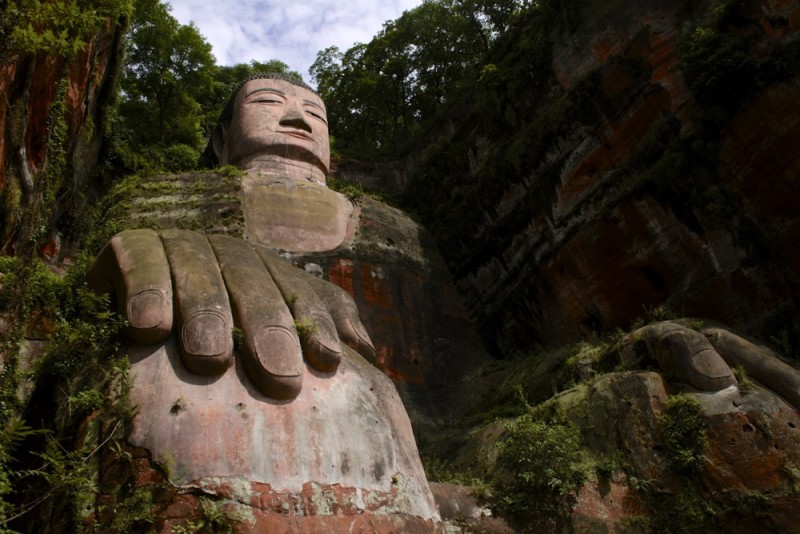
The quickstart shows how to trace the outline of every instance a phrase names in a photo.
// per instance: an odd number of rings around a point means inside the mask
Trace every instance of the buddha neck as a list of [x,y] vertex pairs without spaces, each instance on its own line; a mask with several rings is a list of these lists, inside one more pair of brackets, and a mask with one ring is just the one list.
[[326,185],[326,173],[318,166],[309,162],[295,159],[291,159],[271,154],[261,154],[237,162],[237,166],[243,170],[252,174],[271,175],[278,177],[289,178],[299,181],[307,181],[316,183],[322,185]]

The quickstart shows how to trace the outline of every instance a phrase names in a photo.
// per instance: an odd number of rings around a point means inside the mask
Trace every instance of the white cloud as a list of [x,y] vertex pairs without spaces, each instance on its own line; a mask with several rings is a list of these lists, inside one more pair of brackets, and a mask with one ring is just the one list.
[[339,0],[219,0],[215,2],[204,0],[171,0],[172,15],[184,25],[192,21],[212,46],[218,64],[228,65],[275,59],[283,61],[310,81],[308,71],[319,50],[335,45],[344,51],[357,42],[367,42],[379,31],[385,21],[397,19],[404,11],[420,5],[422,0],[350,0],[346,3]]

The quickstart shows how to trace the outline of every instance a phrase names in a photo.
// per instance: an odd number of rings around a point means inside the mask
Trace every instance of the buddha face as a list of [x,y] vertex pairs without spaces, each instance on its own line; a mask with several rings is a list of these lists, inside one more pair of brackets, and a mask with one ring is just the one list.
[[327,174],[330,161],[329,137],[326,112],[323,101],[313,92],[283,80],[273,79],[255,79],[244,84],[235,98],[232,118],[221,159],[223,163],[241,164],[262,156],[278,156],[291,160],[312,164]]

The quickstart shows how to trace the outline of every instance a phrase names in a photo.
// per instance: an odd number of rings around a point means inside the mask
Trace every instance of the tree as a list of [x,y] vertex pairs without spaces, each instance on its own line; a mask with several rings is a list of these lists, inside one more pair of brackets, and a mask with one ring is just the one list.
[[[135,151],[152,147],[164,148],[174,145],[185,145],[198,152],[203,139],[201,124],[201,106],[197,100],[211,92],[215,65],[211,47],[193,24],[182,25],[169,14],[169,6],[158,0],[137,0],[133,14],[127,49],[127,61],[122,80],[122,100],[120,106],[121,120],[116,135],[122,143],[122,153],[127,148]],[[153,157],[153,153],[144,155],[149,159]]]
[[21,53],[45,53],[68,58],[85,49],[88,41],[96,30],[109,20],[116,20],[123,15],[129,15],[131,11],[131,0],[60,0],[52,1],[30,0],[12,0],[3,4],[3,9],[0,16],[0,59],[4,64],[11,55]]
[[327,105],[331,129],[340,149],[359,154],[390,154],[405,148],[431,124],[460,91],[465,81],[477,77],[481,62],[495,40],[505,29],[522,3],[516,0],[493,2],[486,0],[425,0],[420,6],[405,12],[396,20],[385,23],[381,31],[368,43],[355,45],[344,53],[334,46],[321,51],[309,71]]

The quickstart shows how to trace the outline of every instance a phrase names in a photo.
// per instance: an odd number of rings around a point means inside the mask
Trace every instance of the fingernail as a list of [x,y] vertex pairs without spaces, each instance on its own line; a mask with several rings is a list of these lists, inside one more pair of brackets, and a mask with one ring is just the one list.
[[227,368],[232,360],[232,354],[233,344],[231,332],[231,327],[221,314],[211,311],[202,311],[194,314],[185,322],[181,330],[182,347],[187,357],[184,362],[191,371],[200,374],[219,374]]
[[300,376],[303,372],[303,361],[301,348],[295,334],[286,328],[279,326],[272,326],[264,329],[254,337],[254,346],[258,360],[264,370],[273,376],[282,377]]
[[286,328],[278,326],[272,326],[264,329],[254,337],[253,342],[255,359],[245,358],[245,365],[252,380],[259,391],[270,398],[282,400],[289,400],[298,396],[302,387],[304,366],[299,341],[294,333]]
[[355,334],[359,337],[362,342],[368,345],[372,345],[371,339],[365,328],[361,322],[359,321],[355,323],[349,318],[347,320]]
[[334,355],[339,355],[341,352],[341,346],[338,340],[333,339],[328,336],[320,335],[318,332],[314,337],[315,341],[324,349],[328,352]]
[[355,324],[349,317],[347,320],[352,330],[358,338],[360,342],[360,346],[355,349],[369,361],[374,364],[376,361],[377,354],[373,344],[363,324],[359,321]]
[[163,321],[165,313],[165,300],[161,292],[157,290],[147,290],[135,295],[128,303],[127,318],[132,328],[143,329],[147,329],[156,327]]

